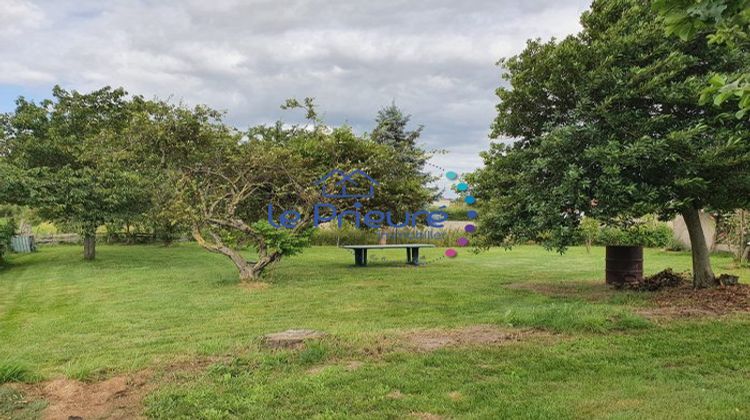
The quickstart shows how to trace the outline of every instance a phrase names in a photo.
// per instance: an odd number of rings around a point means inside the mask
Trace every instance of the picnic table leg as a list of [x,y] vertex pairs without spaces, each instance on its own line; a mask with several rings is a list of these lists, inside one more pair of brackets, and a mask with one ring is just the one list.
[[368,251],[367,249],[363,249],[363,259],[362,257],[363,264],[361,265],[366,266],[367,264],[368,255]]
[[364,260],[364,250],[362,249],[356,249],[354,250],[355,254],[355,265],[358,266],[363,266],[365,265]]
[[411,248],[411,264],[415,265],[419,265],[419,248],[415,247],[413,248]]
[[411,248],[407,247],[406,250],[407,264],[410,264],[412,261],[412,257]]

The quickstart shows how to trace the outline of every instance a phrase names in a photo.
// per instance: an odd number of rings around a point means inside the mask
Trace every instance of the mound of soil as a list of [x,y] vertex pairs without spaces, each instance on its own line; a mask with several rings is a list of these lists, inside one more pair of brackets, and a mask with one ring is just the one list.
[[645,277],[642,281],[624,284],[624,287],[628,289],[640,291],[656,291],[668,288],[674,288],[679,286],[688,282],[689,276],[685,273],[676,273],[670,268],[666,269],[649,277]]
[[661,308],[678,313],[723,315],[735,312],[750,312],[750,286],[743,284],[739,284],[732,286],[719,286],[714,288],[700,289],[693,289],[690,284],[684,283],[679,287],[662,291],[654,295],[652,301]]
[[114,419],[128,419],[141,418],[142,405],[141,401],[145,394],[151,389],[149,385],[150,372],[144,371],[131,376],[119,376],[95,383],[88,383],[67,379],[57,379],[33,385],[20,385],[21,390],[29,400],[41,399],[47,401],[48,405],[41,415],[46,419],[60,419],[64,420],[75,419],[103,418]]

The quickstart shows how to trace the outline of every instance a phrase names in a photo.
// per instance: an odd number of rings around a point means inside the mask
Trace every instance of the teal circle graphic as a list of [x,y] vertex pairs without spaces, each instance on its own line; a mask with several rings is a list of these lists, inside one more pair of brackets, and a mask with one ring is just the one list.
[[[452,187],[458,192],[466,192],[470,189],[470,185],[467,182],[462,181],[453,184]],[[470,234],[456,239],[455,246],[460,247],[466,247],[470,245]],[[455,181],[459,181],[459,174],[455,171],[445,171],[445,169],[437,167],[445,172],[442,172],[448,180]],[[444,257],[452,259],[457,257],[459,253],[456,248],[448,248],[443,252]],[[471,205],[476,203],[477,199],[471,193],[467,193],[463,200],[466,204]],[[476,232],[477,228],[474,224],[468,223],[462,229],[469,234]],[[466,216],[469,220],[477,219],[478,215],[478,211],[472,209],[467,211]]]

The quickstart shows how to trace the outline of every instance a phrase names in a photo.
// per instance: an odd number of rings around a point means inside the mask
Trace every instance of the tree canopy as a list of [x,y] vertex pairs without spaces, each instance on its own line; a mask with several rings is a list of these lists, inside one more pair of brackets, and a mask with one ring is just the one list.
[[[668,34],[673,34],[685,40],[704,36],[709,44],[722,44],[738,53],[744,51],[746,55],[750,49],[750,0],[655,0],[653,4],[662,17]],[[730,73],[716,73],[709,80],[709,85],[701,93],[700,100],[702,104],[711,101],[717,105],[729,100],[738,101],[739,110],[735,114],[737,118],[744,118],[750,111],[750,60],[746,60],[744,67]]]
[[[399,112],[384,114],[376,131],[393,133],[390,142],[356,135],[350,127],[328,127],[318,118],[312,99],[286,101],[282,109],[303,109],[310,123],[302,125],[277,124],[257,126],[243,132],[222,122],[223,114],[205,106],[189,107],[129,95],[122,89],[103,88],[86,94],[54,87],[52,99],[36,103],[19,97],[15,112],[3,115],[0,121],[0,201],[33,207],[41,218],[80,229],[84,236],[84,258],[94,259],[97,228],[105,224],[122,225],[135,221],[148,222],[169,237],[175,230],[186,228],[205,249],[226,255],[235,263],[243,280],[257,280],[266,268],[285,256],[295,254],[308,244],[313,206],[321,199],[317,179],[332,170],[361,170],[378,181],[377,194],[360,202],[335,200],[338,211],[374,209],[398,213],[427,205],[436,192],[427,185],[431,177],[422,171],[429,154],[414,143],[420,131],[404,131],[408,118]],[[276,229],[268,220],[268,205],[281,211],[296,210],[302,217],[293,229]],[[250,263],[243,255],[246,248],[254,248],[258,257]]]
[[148,202],[148,192],[140,175],[132,166],[132,157],[123,152],[126,133],[130,126],[132,114],[142,101],[131,101],[123,89],[112,89],[108,87],[85,94],[74,91],[67,91],[57,86],[52,90],[53,98],[37,103],[19,97],[15,112],[3,116],[1,138],[5,169],[0,169],[10,174],[1,188],[2,201],[32,206],[37,209],[41,217],[79,229],[84,236],[84,259],[95,259],[95,236],[97,227],[105,223],[138,215],[144,211],[144,203]]
[[[376,125],[369,138],[374,142],[388,146],[394,150],[400,163],[398,167],[404,182],[408,182],[426,185],[435,179],[425,169],[426,164],[431,155],[417,143],[424,127],[420,126],[413,130],[407,129],[412,116],[405,113],[393,103],[378,111],[375,121]],[[432,199],[437,198],[437,190],[433,189]]]
[[[392,146],[355,135],[350,127],[328,127],[319,120],[311,99],[303,101],[289,100],[284,107],[290,109],[302,108],[311,124],[291,125],[280,122],[270,126],[256,126],[243,133],[223,123],[221,114],[206,107],[188,108],[161,103],[137,124],[140,135],[132,135],[132,147],[138,150],[145,170],[175,186],[175,198],[169,203],[171,215],[189,225],[196,241],[207,250],[225,255],[235,264],[243,281],[258,280],[267,268],[279,261],[282,257],[296,254],[309,244],[314,204],[322,200],[320,188],[315,182],[331,170],[363,170],[378,182],[377,194],[356,204],[362,214],[370,209],[396,212],[421,206],[430,201],[433,192],[419,179],[411,179],[406,175],[413,169]],[[277,228],[268,221],[269,205],[276,210],[274,218],[287,209],[297,211],[301,217],[291,229]],[[332,200],[340,212],[355,209],[355,200]],[[258,256],[249,261],[243,256],[246,248],[253,248]]]

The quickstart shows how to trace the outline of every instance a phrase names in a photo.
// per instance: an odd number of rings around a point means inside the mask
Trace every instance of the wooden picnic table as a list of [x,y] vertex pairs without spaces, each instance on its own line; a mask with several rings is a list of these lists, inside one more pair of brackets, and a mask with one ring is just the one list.
[[394,244],[390,245],[347,245],[342,247],[342,248],[354,250],[355,258],[355,266],[367,266],[367,260],[368,250],[373,249],[384,249],[405,248],[407,256],[407,264],[419,265],[419,248],[434,248],[436,245],[428,244]]

